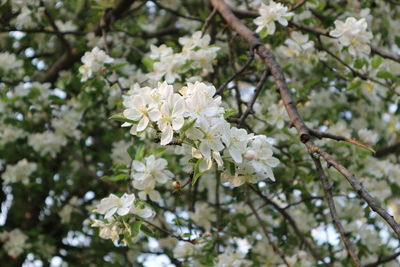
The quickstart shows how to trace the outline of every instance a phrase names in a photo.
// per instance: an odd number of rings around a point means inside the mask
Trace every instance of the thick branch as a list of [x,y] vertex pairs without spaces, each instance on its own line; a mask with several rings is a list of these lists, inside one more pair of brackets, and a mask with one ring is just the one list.
[[[323,29],[313,26],[311,26],[299,23],[292,20],[290,20],[288,24],[300,30],[317,35],[328,36],[326,37],[334,38],[329,33],[329,29]],[[392,60],[396,62],[400,63],[400,56],[391,53],[387,51],[385,51],[372,45],[370,45],[371,49],[371,52],[380,56],[384,58]],[[231,8],[235,15],[239,17],[240,18],[255,18],[259,16],[259,13],[257,12],[245,10],[233,8]]]
[[380,149],[377,150],[375,154],[375,156],[379,158],[380,157],[384,157],[390,154],[395,153],[400,153],[400,143],[396,143],[396,144]]
[[286,110],[291,121],[297,123],[293,123],[300,135],[302,142],[306,142],[310,137],[308,129],[297,110],[295,102],[292,97],[287,86],[282,70],[276,61],[273,55],[248,27],[245,26],[233,13],[223,0],[211,0],[213,6],[217,7],[219,12],[231,27],[249,43],[251,49],[255,49],[260,58],[265,62],[266,66],[270,69],[271,73],[275,80],[276,87],[278,88],[285,105]]
[[255,49],[259,56],[270,70],[275,80],[275,84],[278,89],[285,106],[287,112],[292,124],[296,129],[301,141],[307,146],[308,150],[316,152],[322,156],[327,162],[341,173],[348,181],[353,188],[368,204],[376,212],[387,222],[397,235],[400,238],[400,227],[391,215],[384,209],[380,205],[361,185],[357,179],[346,168],[340,164],[330,155],[314,144],[310,139],[310,132],[301,117],[297,109],[294,101],[288,88],[282,71],[275,59],[273,55],[249,28],[244,25],[233,13],[229,7],[223,0],[211,0],[212,5],[217,8],[219,12],[229,25],[232,28],[247,41],[251,48]]
[[305,144],[309,150],[318,154],[331,166],[337,170],[347,179],[349,183],[361,198],[365,200],[373,211],[377,212],[389,225],[400,238],[400,228],[399,224],[395,221],[393,216],[389,214],[386,210],[381,207],[378,201],[369,194],[361,184],[350,171],[340,164],[328,153],[319,147],[315,145],[310,141]]

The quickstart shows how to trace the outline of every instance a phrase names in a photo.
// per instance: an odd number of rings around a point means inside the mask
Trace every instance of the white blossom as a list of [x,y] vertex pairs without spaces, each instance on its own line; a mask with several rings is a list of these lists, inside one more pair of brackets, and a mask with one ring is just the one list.
[[157,107],[151,104],[149,100],[146,95],[132,95],[129,99],[125,99],[124,104],[127,109],[125,109],[123,114],[127,118],[131,120],[138,121],[138,125],[137,126],[136,131],[140,132],[146,129],[150,121],[157,121],[161,118],[161,114]]
[[377,141],[379,137],[380,136],[376,133],[370,130],[364,128],[359,130],[358,131],[358,136],[364,141],[371,144],[375,144]]
[[239,129],[235,127],[231,127],[229,131],[227,131],[222,135],[222,139],[223,139],[226,146],[226,150],[228,153],[236,163],[242,163],[242,156],[246,151],[247,145],[253,135],[252,134],[248,134],[246,130],[244,129]]
[[251,261],[245,259],[246,254],[244,253],[238,252],[234,252],[233,248],[232,247],[228,247],[225,251],[225,252],[219,255],[218,254],[217,262],[215,266],[218,267],[240,267],[251,266]]
[[268,34],[274,34],[276,28],[275,21],[279,22],[283,27],[288,25],[287,19],[291,17],[293,14],[292,12],[288,12],[288,8],[280,3],[276,3],[271,0],[267,6],[263,2],[258,9],[260,16],[254,19],[254,23],[258,26],[256,30],[257,33],[261,32],[265,27]]
[[160,183],[164,184],[174,176],[170,171],[166,170],[168,163],[165,159],[161,158],[157,158],[153,155],[145,158],[144,163],[140,161],[133,161],[132,164],[131,179],[138,181],[142,181],[148,179],[153,179]]
[[287,46],[282,46],[281,45],[280,50],[285,56],[289,58],[293,56],[307,55],[308,54],[312,53],[314,49],[314,42],[309,40],[309,36],[305,33],[304,35],[299,32],[294,31],[290,34],[290,38],[289,38],[285,40],[285,45]]
[[191,214],[191,218],[198,226],[203,227],[206,231],[210,231],[212,226],[212,222],[216,221],[216,215],[214,211],[205,203],[200,203],[202,204],[197,205],[195,212]]
[[161,139],[160,144],[163,145],[169,144],[173,138],[173,132],[181,129],[184,123],[184,119],[183,117],[185,110],[184,102],[182,97],[178,94],[174,94],[169,97],[167,101],[164,102],[160,108],[161,118],[157,122],[158,126],[161,131]]
[[125,194],[120,198],[114,195],[115,194],[110,194],[110,196],[106,198],[102,199],[99,205],[97,205],[95,212],[105,215],[104,218],[107,219],[111,217],[116,213],[121,216],[127,215],[134,204],[135,196],[134,194]]
[[108,64],[113,63],[114,59],[110,57],[102,50],[97,47],[95,47],[89,52],[85,52],[85,53],[81,60],[84,65],[83,65],[79,68],[79,72],[83,75],[81,81],[84,82],[86,81],[93,76],[93,74],[99,71],[104,65],[106,63]]
[[369,55],[370,51],[370,41],[373,37],[372,33],[367,31],[368,26],[365,18],[361,18],[360,20],[356,20],[354,17],[350,17],[345,20],[345,22],[338,20],[335,21],[335,29],[330,32],[330,35],[338,39],[341,46],[349,48],[349,53],[354,56],[364,56]]
[[129,165],[131,159],[130,158],[129,153],[128,155],[127,150],[130,144],[127,142],[123,140],[121,140],[114,143],[113,142],[113,147],[111,153],[111,157],[114,163]]
[[10,70],[22,67],[23,63],[23,61],[22,60],[18,60],[14,54],[11,54],[7,52],[3,52],[5,53],[0,53],[0,70],[6,71],[10,71]]
[[6,253],[10,256],[14,258],[18,257],[24,250],[30,247],[30,244],[27,243],[28,237],[18,228],[15,229],[9,232],[4,232],[0,233],[0,239],[3,243],[3,248]]
[[179,258],[185,258],[193,255],[195,251],[195,246],[192,244],[188,242],[179,242],[173,251],[174,255],[174,257]]
[[28,162],[25,158],[16,163],[15,165],[7,165],[6,170],[2,175],[1,177],[4,181],[5,184],[15,183],[17,182],[21,182],[24,184],[28,184],[29,182],[29,176],[34,172],[37,170],[37,164],[32,162]]
[[67,139],[62,135],[57,134],[51,131],[44,131],[46,132],[29,135],[28,140],[28,144],[38,153],[42,156],[50,155],[53,159],[56,155],[56,154],[60,152],[61,148],[67,144]]
[[268,108],[268,115],[267,122],[275,126],[279,129],[281,129],[285,126],[284,125],[285,120],[288,120],[288,117],[285,109],[284,106],[274,105],[276,104],[272,105]]
[[102,238],[106,239],[110,239],[115,242],[119,242],[119,234],[123,234],[124,230],[119,224],[118,222],[111,217],[111,218],[105,221],[99,220],[93,220],[92,227],[100,227],[99,236]]

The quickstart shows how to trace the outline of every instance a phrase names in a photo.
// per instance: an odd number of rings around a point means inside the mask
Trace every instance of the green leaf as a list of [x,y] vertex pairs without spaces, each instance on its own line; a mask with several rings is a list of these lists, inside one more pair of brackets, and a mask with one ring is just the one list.
[[134,145],[132,145],[128,147],[127,152],[132,160],[135,159],[135,152]]
[[224,160],[224,165],[226,170],[228,170],[231,175],[234,175],[236,170],[235,168],[235,164],[233,162],[226,160]]
[[110,71],[112,71],[117,70],[125,66],[126,65],[128,64],[126,63],[119,63],[121,64],[117,64],[112,66],[107,69]]
[[141,161],[143,160],[145,153],[145,147],[144,145],[140,145],[136,151],[135,155],[134,160]]
[[144,57],[142,60],[142,62],[148,70],[152,70],[153,69],[153,65],[155,61],[156,60],[151,59],[147,57]]
[[113,165],[113,169],[115,172],[119,172],[123,171],[128,170],[127,164],[119,163]]
[[382,70],[378,72],[376,76],[379,78],[386,79],[395,79],[396,77],[391,73],[387,71],[383,70]]
[[224,114],[224,118],[230,117],[235,115],[239,112],[235,109],[233,108],[229,108],[225,110]]
[[268,29],[267,28],[263,28],[259,34],[260,38],[264,38],[268,36]]
[[398,47],[400,47],[400,36],[396,36],[395,38],[395,42]]
[[204,173],[208,171],[208,170],[203,171],[201,172],[199,171],[199,167],[200,163],[205,159],[202,158],[200,159],[196,162],[194,169],[194,172],[192,180],[192,185],[194,185],[196,183],[200,176],[204,174]]
[[184,233],[182,236],[182,237],[187,238],[191,237],[191,234],[189,233]]
[[139,233],[142,225],[142,221],[140,220],[135,221],[132,225],[131,223],[131,235],[132,237],[136,237]]
[[131,120],[130,120],[125,117],[124,117],[123,113],[118,113],[113,115],[108,118],[109,120],[113,120],[117,121],[126,122],[134,124],[138,122]]
[[119,174],[111,176],[104,176],[100,179],[104,180],[114,182],[123,180],[128,179],[129,176],[128,173],[119,173]]
[[356,69],[360,69],[361,68],[365,65],[366,65],[367,61],[365,59],[361,59],[359,58],[355,60],[354,66]]
[[158,238],[162,235],[159,232],[154,230],[150,228],[144,224],[142,224],[140,229],[141,229],[142,232],[148,236],[155,238]]
[[184,133],[194,125],[197,119],[196,118],[192,118],[188,120],[187,120],[181,129],[181,133]]
[[161,156],[167,149],[167,147],[158,147],[158,148],[154,150],[151,154],[157,157]]
[[355,79],[353,79],[352,82],[348,85],[347,90],[352,91],[356,91],[360,89],[362,84],[362,80],[361,80],[357,78]]
[[382,59],[380,56],[376,55],[375,55],[371,61],[371,65],[373,69],[377,69],[381,64],[383,60]]

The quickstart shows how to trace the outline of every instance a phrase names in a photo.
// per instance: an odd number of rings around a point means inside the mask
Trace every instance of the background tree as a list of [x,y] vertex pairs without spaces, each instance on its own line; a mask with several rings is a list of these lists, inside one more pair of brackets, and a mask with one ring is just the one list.
[[81,1],[33,0],[8,0],[0,2],[0,147],[1,203],[0,262],[2,266],[163,266],[398,266],[400,228],[399,223],[399,139],[400,49],[399,24],[400,4],[396,1],[344,1],[340,0],[264,1],[184,0],[180,1],[88,0]]

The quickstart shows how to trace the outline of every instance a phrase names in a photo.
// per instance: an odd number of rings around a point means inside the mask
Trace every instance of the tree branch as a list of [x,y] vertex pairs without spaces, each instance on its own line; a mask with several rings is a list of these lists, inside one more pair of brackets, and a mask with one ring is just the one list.
[[273,248],[274,251],[280,256],[282,260],[285,264],[288,267],[290,266],[286,260],[284,255],[282,251],[279,248],[272,240],[265,226],[253,204],[250,199],[248,192],[248,187],[246,183],[245,186],[245,200],[249,207],[250,207],[258,222],[261,227],[264,234],[267,238],[269,242]]
[[324,132],[312,129],[309,129],[311,135],[312,135],[320,139],[325,138],[327,138],[338,141],[343,141],[351,143],[370,151],[374,153],[376,152],[374,149],[364,144],[353,138],[349,138],[342,136],[336,135],[326,132]]
[[246,119],[250,114],[252,111],[253,113],[253,107],[256,101],[256,100],[260,93],[267,78],[269,74],[269,70],[267,68],[263,73],[254,91],[252,98],[247,105],[247,107],[246,109],[240,118],[238,125],[240,127],[241,127]]
[[396,253],[395,253],[392,255],[388,257],[382,259],[378,259],[376,262],[365,265],[365,267],[373,267],[380,266],[380,265],[397,259],[398,256],[400,256],[400,251]]
[[312,151],[310,154],[313,160],[322,183],[325,194],[326,199],[329,208],[333,223],[336,227],[340,234],[341,239],[344,244],[347,251],[354,263],[357,267],[361,267],[362,265],[355,252],[353,246],[347,237],[347,235],[344,228],[340,221],[339,217],[337,214],[335,205],[331,189],[332,187],[329,182],[327,177],[322,167],[320,160],[313,156]]
[[[53,83],[57,78],[60,71],[72,67],[75,63],[79,61],[83,53],[79,53],[75,48],[70,50],[66,50],[59,58],[46,72],[40,82],[49,82]],[[106,17],[105,15],[104,21],[106,24],[105,28],[108,28],[110,23],[111,23],[118,19],[136,0],[118,0],[115,6],[115,8],[108,11]],[[101,35],[102,29],[100,21],[99,23],[93,32],[97,35]]]
[[296,222],[288,212],[283,208],[282,208],[268,197],[264,195],[257,189],[254,186],[250,185],[250,187],[267,205],[271,205],[273,207],[278,211],[294,230],[294,232],[305,245],[307,247],[311,254],[317,262],[320,261],[324,263],[324,264],[328,266],[333,266],[330,264],[326,263],[322,256],[320,255],[311,243],[304,235],[300,230],[298,227]]
[[379,149],[376,151],[375,156],[376,157],[381,158],[379,157],[384,157],[390,154],[395,153],[400,153],[400,143],[397,143],[390,146]]
[[376,212],[385,220],[394,231],[399,238],[400,236],[400,226],[388,212],[380,206],[379,202],[372,197],[362,186],[358,180],[343,166],[334,160],[332,156],[313,143],[310,139],[310,131],[301,117],[298,111],[295,103],[287,86],[284,75],[279,65],[276,61],[273,55],[250,29],[241,22],[233,13],[229,7],[223,0],[211,0],[212,5],[217,8],[219,12],[229,25],[232,28],[245,39],[252,49],[255,49],[260,58],[271,71],[273,77],[274,77],[276,86],[279,90],[280,95],[292,124],[296,129],[301,141],[307,146],[308,150],[320,154],[327,162],[341,173],[348,181],[353,188],[368,204]]

